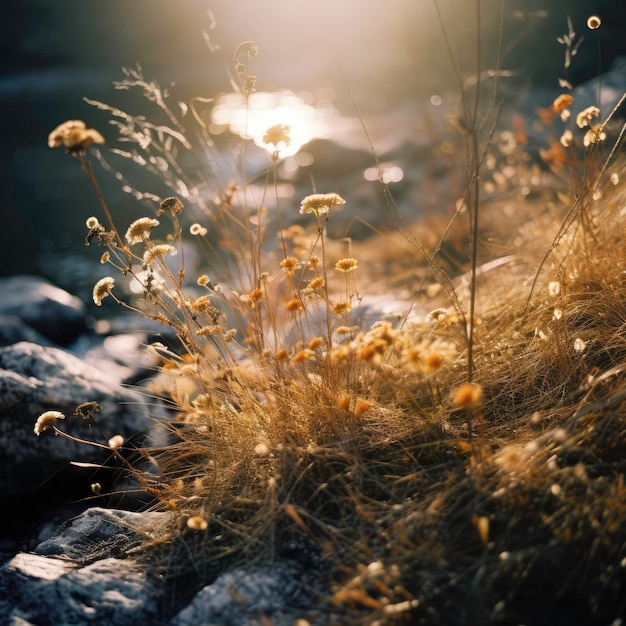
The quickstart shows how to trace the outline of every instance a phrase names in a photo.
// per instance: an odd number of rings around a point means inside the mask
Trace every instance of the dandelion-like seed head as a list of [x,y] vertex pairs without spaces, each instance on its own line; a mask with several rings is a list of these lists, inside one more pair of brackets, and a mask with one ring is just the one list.
[[111,294],[113,288],[115,283],[114,278],[110,277],[104,277],[97,282],[94,286],[93,291],[93,301],[97,306],[101,306],[103,299],[107,296]]
[[592,30],[596,30],[600,27],[602,22],[601,21],[600,17],[596,15],[593,15],[588,17],[587,22],[587,27]]
[[342,208],[345,204],[345,200],[336,193],[328,193],[324,194],[314,194],[307,196],[301,201],[300,214],[314,213],[319,218],[321,215],[328,214],[332,208]]
[[356,259],[352,258],[343,258],[338,261],[335,265],[335,270],[346,273],[358,269],[358,263]]
[[90,216],[86,221],[86,227],[90,230],[95,231],[99,230],[103,228],[99,222],[99,220],[94,216]]
[[197,223],[195,223],[190,226],[190,234],[196,236],[205,236],[208,232],[206,228]]
[[149,238],[151,229],[159,225],[159,221],[155,219],[147,217],[143,217],[134,221],[129,227],[126,233],[125,237],[129,245],[132,245],[143,242]]
[[38,436],[45,430],[54,425],[57,420],[65,419],[65,415],[59,411],[51,410],[52,411],[47,411],[41,414],[36,421],[34,428],[34,433]]
[[592,121],[599,116],[600,112],[598,107],[593,105],[586,108],[579,113],[576,118],[576,123],[579,128],[583,128],[591,125]]
[[272,145],[276,148],[282,143],[285,146],[289,146],[291,142],[290,132],[291,128],[289,125],[280,124],[276,124],[267,129],[263,137],[263,142]]

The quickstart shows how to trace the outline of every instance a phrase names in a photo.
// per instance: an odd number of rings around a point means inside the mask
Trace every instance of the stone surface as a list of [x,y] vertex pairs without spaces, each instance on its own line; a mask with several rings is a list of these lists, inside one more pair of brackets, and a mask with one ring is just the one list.
[[150,537],[158,538],[167,532],[170,516],[165,513],[140,513],[92,508],[64,525],[50,538],[42,543],[31,553],[19,553],[0,569],[0,624],[22,625],[73,624],[156,624],[157,602],[159,583],[149,572],[149,568],[129,556],[129,552]]
[[82,301],[40,277],[22,275],[0,279],[0,316],[15,316],[47,338],[60,345],[67,344],[79,334],[86,330],[85,323],[86,310]]
[[252,567],[234,569],[219,576],[215,581],[198,592],[190,604],[169,622],[170,626],[196,626],[200,624],[207,626],[253,626],[265,624],[276,626],[292,626],[298,618],[298,612],[293,608],[292,597],[298,592],[298,571],[283,562]]
[[[0,468],[0,502],[37,487],[70,461],[101,462],[111,456],[108,451],[53,435],[49,430],[36,437],[33,431],[35,421],[43,411],[58,410],[66,414],[66,419],[58,423],[61,429],[76,437],[106,444],[105,439],[120,433],[126,440],[154,425],[147,415],[154,416],[159,408],[138,390],[123,387],[120,383],[118,371],[108,372],[101,362],[97,369],[71,354],[58,348],[43,347],[25,341],[0,349]],[[71,415],[76,406],[87,401],[95,401],[103,406],[103,411],[97,415],[98,424],[104,432],[104,436],[89,427],[89,423]]]
[[44,346],[54,345],[50,341],[23,321],[21,318],[15,315],[0,315],[0,347],[10,345],[22,341],[26,341]]

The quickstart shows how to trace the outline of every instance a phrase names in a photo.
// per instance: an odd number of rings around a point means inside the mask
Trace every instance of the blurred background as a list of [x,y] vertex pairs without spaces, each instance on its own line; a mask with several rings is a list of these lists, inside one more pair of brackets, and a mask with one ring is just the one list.
[[[97,211],[96,198],[78,164],[60,151],[47,148],[47,134],[65,119],[82,119],[101,130],[108,143],[115,139],[104,115],[83,101],[84,96],[141,111],[143,104],[112,88],[111,82],[121,78],[120,67],[141,64],[145,75],[170,88],[174,101],[231,91],[228,75],[236,45],[252,39],[260,50],[250,69],[258,77],[257,89],[270,92],[280,89],[325,96],[343,116],[354,116],[348,87],[364,118],[458,91],[433,0],[180,0],[13,0],[0,7],[0,189],[0,275],[46,272],[45,259],[56,253],[83,251],[84,220]],[[505,0],[501,66],[516,73],[515,93],[518,97],[531,88],[557,88],[557,79],[563,75],[563,48],[555,39],[567,31],[567,15],[585,40],[567,78],[576,85],[608,69],[616,56],[625,53],[626,3],[618,0]],[[469,74],[475,47],[474,3],[467,0],[440,0],[437,5],[464,74]],[[484,58],[496,58],[500,1],[482,0]],[[132,198],[115,189],[115,180],[103,183],[118,212],[128,209],[129,221],[135,217]],[[604,24],[595,32],[584,27],[589,14],[599,14]]]

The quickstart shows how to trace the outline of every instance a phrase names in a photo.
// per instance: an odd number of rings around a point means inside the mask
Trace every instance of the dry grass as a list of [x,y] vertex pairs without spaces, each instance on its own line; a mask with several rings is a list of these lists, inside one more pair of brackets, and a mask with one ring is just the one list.
[[[179,351],[153,344],[159,371],[151,389],[171,407],[171,446],[144,451],[158,466],[159,475],[130,469],[154,498],[154,508],[173,512],[169,542],[146,546],[145,555],[181,601],[179,586],[195,589],[210,581],[224,566],[278,558],[291,540],[316,555],[316,566],[300,599],[318,598],[321,605],[311,622],[339,624],[442,623],[468,624],[565,623],[577,618],[587,623],[608,623],[625,611],[622,590],[626,581],[626,501],[624,497],[626,330],[626,270],[623,252],[625,193],[618,174],[624,162],[600,158],[596,144],[577,148],[567,160],[545,161],[554,169],[568,167],[574,191],[547,186],[539,166],[524,165],[522,138],[498,149],[497,137],[483,149],[518,160],[508,183],[502,183],[497,157],[490,168],[493,191],[514,191],[520,179],[538,177],[535,191],[482,202],[480,229],[472,237],[460,221],[426,224],[345,248],[325,234],[327,214],[317,201],[308,226],[292,229],[284,207],[275,206],[280,232],[269,232],[266,210],[279,153],[272,155],[262,196],[252,203],[245,169],[239,182],[202,194],[213,178],[200,183],[184,170],[180,154],[194,155],[194,144],[163,98],[151,97],[172,126],[158,126],[110,108],[124,137],[135,142],[126,157],[148,163],[154,149],[169,163],[165,184],[188,191],[183,202],[203,211],[194,230],[216,276],[196,278],[184,259],[183,223],[189,208],[176,198],[157,199],[157,212],[133,224],[123,239],[100,195],[108,225],[89,222],[89,238],[106,247],[106,261],[141,286],[142,295],[129,301],[111,281],[100,282],[93,298],[100,305],[105,297],[173,328],[181,341]],[[362,316],[362,298],[370,289],[415,292],[413,319],[375,320]],[[475,293],[472,387],[467,389],[469,300]],[[239,51],[242,94],[249,94],[248,47]],[[472,282],[466,249],[480,246],[480,265]],[[70,147],[95,184],[86,146]],[[183,261],[179,272],[169,270],[167,258],[174,248]],[[140,82],[149,94],[161,93],[153,83]],[[131,75],[127,88],[143,77]],[[196,115],[201,137],[207,131]]]

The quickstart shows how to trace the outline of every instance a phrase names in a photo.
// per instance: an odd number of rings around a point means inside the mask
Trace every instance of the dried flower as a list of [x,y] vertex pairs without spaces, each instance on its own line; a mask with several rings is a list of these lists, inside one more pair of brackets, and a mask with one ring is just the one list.
[[296,298],[288,301],[285,305],[286,310],[292,312],[302,312],[304,308],[302,303],[300,299]]
[[332,208],[342,208],[345,204],[345,200],[335,193],[329,193],[325,194],[315,194],[307,196],[301,201],[300,214],[314,213],[318,218],[324,214],[328,214]]
[[292,257],[287,257],[280,262],[280,267],[284,270],[287,275],[293,275],[296,269],[299,267],[300,263],[299,259]]
[[594,106],[589,106],[579,113],[576,118],[576,123],[579,128],[583,128],[590,125],[592,120],[598,117],[600,111],[598,107]]
[[560,143],[565,147],[569,147],[571,144],[573,140],[573,134],[571,130],[568,129],[564,131],[564,132],[560,138]]
[[472,383],[465,383],[456,390],[454,397],[454,404],[459,407],[464,407],[474,405],[480,402],[482,398],[482,388],[480,385]]
[[288,357],[288,352],[285,348],[280,348],[276,353],[275,357],[277,361],[281,361],[287,359]]
[[586,348],[586,342],[580,338],[576,338],[574,342],[574,349],[576,352],[583,353]]
[[255,446],[254,451],[258,456],[267,456],[270,454],[270,450],[266,443],[261,442]]
[[370,409],[372,405],[369,401],[366,400],[356,401],[354,413],[357,417],[361,415]]
[[161,223],[158,220],[147,217],[143,217],[134,221],[129,227],[126,233],[125,237],[130,246],[144,241],[150,237],[150,229],[156,227]]
[[100,133],[94,129],[87,129],[83,120],[69,120],[58,126],[49,134],[48,141],[48,146],[52,148],[65,146],[68,153],[76,153],[86,151],[93,143],[104,144],[104,139]]
[[75,416],[81,417],[83,419],[87,419],[91,418],[94,413],[98,413],[102,411],[103,407],[94,401],[89,401],[81,404],[76,407],[73,413],[74,417]]
[[350,303],[344,302],[340,302],[342,303],[337,303],[333,306],[333,310],[334,314],[339,315],[351,311],[351,307]]
[[114,279],[111,277],[104,277],[97,282],[94,286],[93,291],[93,301],[97,306],[101,306],[103,300],[106,296],[110,295],[114,286]]
[[90,216],[86,221],[86,226],[89,230],[93,230],[96,231],[101,229],[102,227],[98,219],[94,216]]
[[205,531],[208,527],[208,522],[204,517],[197,515],[188,518],[186,524],[189,529],[199,531]]
[[303,349],[294,355],[291,360],[291,363],[296,364],[301,362],[306,361],[314,357],[314,352],[309,349]]
[[552,108],[556,112],[560,112],[567,108],[574,102],[574,98],[569,94],[561,94],[553,101]]
[[196,236],[205,236],[208,232],[206,228],[197,223],[195,223],[190,226],[190,234]]
[[102,264],[106,264],[110,259],[110,255],[108,251],[105,251],[102,255],[100,259],[100,263]]
[[158,244],[152,246],[144,252],[143,259],[143,263],[147,265],[151,263],[155,258],[160,258],[170,253],[174,253],[176,249],[167,244]]
[[324,344],[324,339],[321,337],[314,337],[309,340],[308,347],[310,350],[314,350]]
[[592,144],[603,142],[606,138],[606,135],[601,124],[597,124],[590,128],[585,134],[583,139],[583,143],[586,148]]
[[115,435],[108,440],[108,445],[110,449],[115,450],[122,446],[124,443],[124,438],[120,435]]
[[43,431],[54,425],[57,420],[65,419],[65,415],[61,412],[52,410],[53,411],[47,411],[41,414],[37,420],[34,427],[34,431],[35,435],[39,436]]
[[348,272],[356,270],[358,267],[357,260],[353,258],[343,258],[338,261],[335,265],[335,270],[342,272]]
[[548,288],[549,294],[551,297],[555,297],[559,295],[561,286],[559,282],[557,281],[553,281],[549,283]]
[[210,280],[208,276],[206,275],[202,275],[198,277],[197,281],[197,285],[200,286],[205,286],[209,284]]
[[290,145],[291,141],[290,132],[291,129],[289,125],[277,124],[267,129],[267,130],[263,137],[263,142],[267,144],[272,144],[277,148],[280,143],[282,143],[286,146]]
[[176,197],[168,197],[161,202],[156,214],[158,216],[162,215],[166,211],[170,213],[174,217],[178,215],[182,210],[184,206],[180,199]]
[[325,282],[323,278],[318,276],[310,280],[306,288],[312,290],[310,291],[315,291],[325,286]]
[[596,15],[593,15],[588,17],[587,22],[587,26],[589,29],[594,30],[598,29],[601,25],[601,21],[600,17]]
[[212,325],[208,326],[203,326],[194,333],[198,336],[213,335],[221,333],[221,327],[218,325]]

